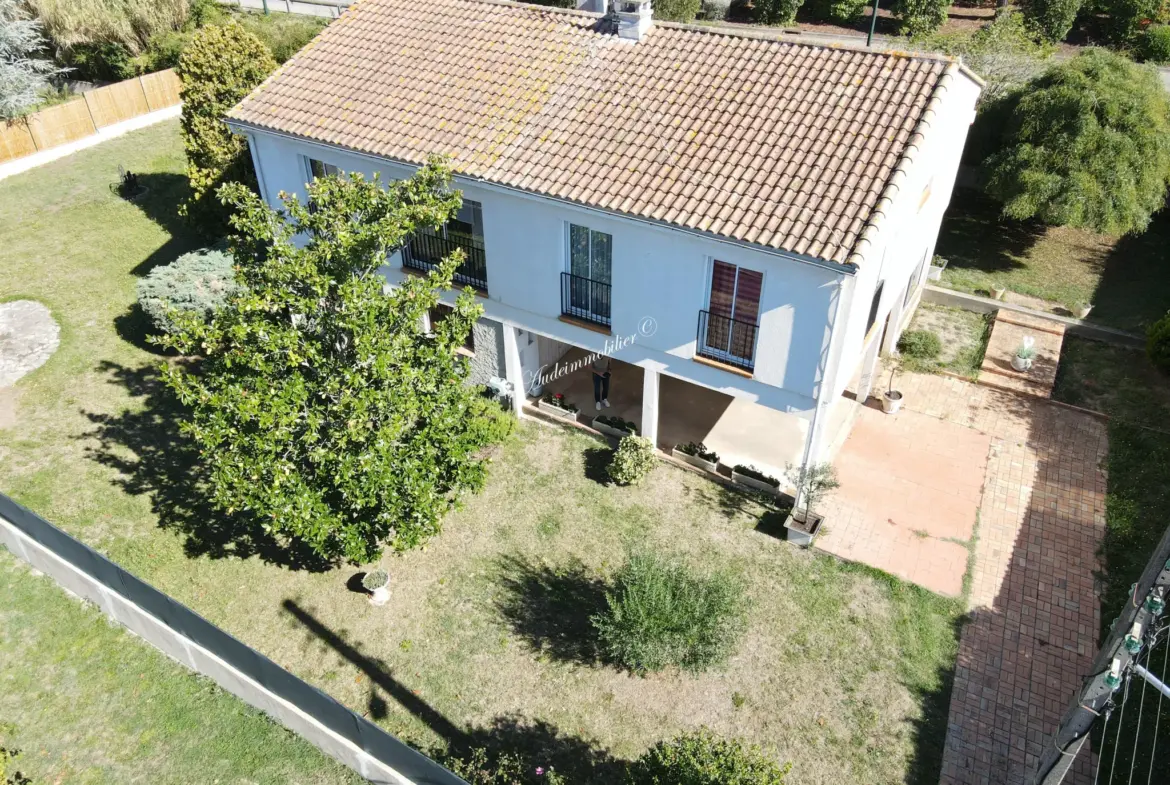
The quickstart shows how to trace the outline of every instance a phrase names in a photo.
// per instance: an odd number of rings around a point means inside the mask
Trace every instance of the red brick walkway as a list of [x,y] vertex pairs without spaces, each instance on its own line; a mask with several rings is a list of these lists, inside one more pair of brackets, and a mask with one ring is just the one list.
[[[913,375],[900,382],[909,408],[972,427],[991,436],[970,596],[971,620],[962,634],[953,690],[941,781],[945,785],[1016,785],[1026,782],[1047,737],[1068,704],[1090,662],[1100,620],[1092,572],[1098,567],[1095,556],[1104,528],[1106,433],[1103,423],[1090,416],[1030,397],[948,378]],[[1091,782],[1089,754],[1083,753],[1065,782],[1075,785]]]

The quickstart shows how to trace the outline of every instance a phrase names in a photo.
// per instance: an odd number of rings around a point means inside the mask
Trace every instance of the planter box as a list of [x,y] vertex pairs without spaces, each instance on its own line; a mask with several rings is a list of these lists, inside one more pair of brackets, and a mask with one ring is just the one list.
[[616,428],[607,424],[598,422],[595,417],[591,425],[595,430],[612,437],[619,439],[636,434]]
[[939,281],[946,266],[947,265],[940,266],[936,266],[932,264],[929,268],[927,278],[931,281]]
[[551,403],[542,400],[538,402],[538,407],[542,410],[562,419],[575,421],[578,412],[562,408]]
[[779,486],[770,484],[755,478],[738,472],[732,469],[732,482],[744,487],[765,492],[774,495],[779,495]]
[[811,547],[823,524],[824,517],[816,514],[811,514],[811,525],[806,524],[803,520],[797,519],[795,515],[789,514],[784,524],[787,534],[787,541],[803,547]]
[[714,473],[718,464],[717,462],[709,461],[703,459],[680,451],[675,447],[672,451],[672,457],[676,458],[695,467]]

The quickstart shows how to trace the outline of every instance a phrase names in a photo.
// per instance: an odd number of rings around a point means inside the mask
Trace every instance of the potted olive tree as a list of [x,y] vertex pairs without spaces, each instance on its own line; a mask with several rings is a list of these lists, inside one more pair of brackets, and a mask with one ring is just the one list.
[[797,491],[797,497],[802,503],[800,510],[794,506],[784,523],[788,541],[801,546],[811,546],[823,523],[824,517],[815,512],[815,507],[825,493],[840,486],[833,467],[828,461],[808,466],[803,472],[799,466],[788,465],[786,475]]
[[882,407],[884,412],[888,414],[893,414],[899,411],[903,401],[903,392],[894,389],[894,383],[896,375],[901,368],[902,364],[901,356],[895,355],[891,355],[886,359],[889,364],[890,376],[888,386],[882,397]]
[[379,568],[367,573],[362,580],[362,585],[367,591],[371,592],[370,603],[376,606],[381,606],[386,604],[390,598],[390,593],[388,588],[389,576],[387,571]]

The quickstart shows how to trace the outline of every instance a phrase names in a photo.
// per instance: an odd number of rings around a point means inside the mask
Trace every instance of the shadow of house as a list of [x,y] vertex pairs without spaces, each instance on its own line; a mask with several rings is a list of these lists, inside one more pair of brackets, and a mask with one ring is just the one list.
[[601,663],[603,659],[591,617],[606,610],[606,583],[599,578],[589,574],[581,562],[560,569],[536,564],[514,556],[500,558],[496,566],[496,582],[502,591],[496,609],[528,647],[555,660],[592,665]]
[[178,207],[190,193],[189,184],[185,175],[165,172],[150,172],[137,175],[139,184],[148,189],[148,193],[133,202],[147,217],[166,231],[170,237],[167,241],[131,270],[132,275],[143,277],[157,266],[168,264],[184,253],[213,243],[213,241],[203,237],[179,213]]
[[80,438],[97,440],[97,446],[87,447],[87,456],[119,473],[114,482],[131,495],[149,495],[161,528],[176,531],[183,537],[184,552],[190,557],[243,558],[258,556],[266,562],[296,570],[323,571],[333,566],[300,543],[283,541],[264,531],[260,521],[244,513],[226,514],[212,504],[208,476],[197,447],[179,428],[187,412],[162,382],[158,368],[151,365],[133,368],[102,361],[97,370],[110,376],[110,383],[122,385],[141,406],[117,414],[85,413],[95,429]]
[[487,726],[461,728],[396,678],[385,662],[362,652],[359,647],[345,640],[344,634],[332,630],[294,600],[286,599],[282,604],[283,609],[302,625],[310,636],[334,651],[368,678],[372,685],[367,701],[367,713],[377,721],[388,716],[387,696],[429,727],[446,745],[445,749],[424,751],[449,767],[455,759],[467,761],[474,750],[484,750],[489,761],[508,756],[520,759],[528,777],[524,781],[533,785],[542,782],[536,767],[553,768],[574,785],[586,785],[622,782],[626,764],[616,759],[590,741],[563,732],[553,724],[540,720],[530,720],[515,714],[497,716]]

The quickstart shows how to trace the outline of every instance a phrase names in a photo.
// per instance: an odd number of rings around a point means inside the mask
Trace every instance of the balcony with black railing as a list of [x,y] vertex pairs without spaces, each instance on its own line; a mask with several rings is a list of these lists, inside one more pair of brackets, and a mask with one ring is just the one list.
[[704,358],[750,372],[754,370],[754,353],[759,327],[757,323],[738,320],[704,310],[699,313],[697,336],[697,355]]
[[402,249],[403,264],[405,268],[423,271],[430,271],[457,249],[464,250],[465,258],[454,274],[454,281],[458,284],[464,284],[487,292],[486,255],[482,242],[466,236],[443,236],[426,229],[415,233]]
[[563,315],[607,327],[611,327],[611,284],[563,272],[561,278],[561,295]]

